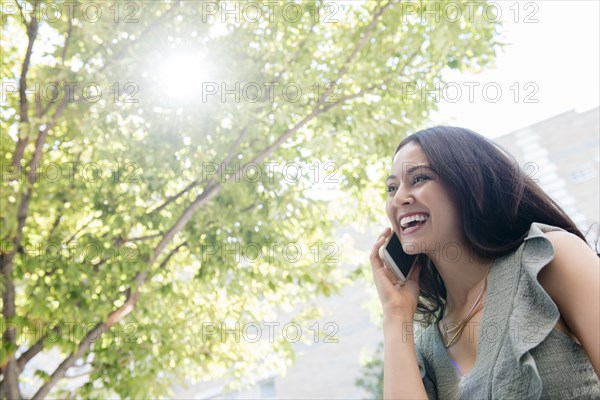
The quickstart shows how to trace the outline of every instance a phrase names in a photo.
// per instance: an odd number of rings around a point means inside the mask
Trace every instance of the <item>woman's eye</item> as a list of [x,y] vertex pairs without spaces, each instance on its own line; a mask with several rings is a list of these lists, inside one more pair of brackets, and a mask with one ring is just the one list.
[[419,182],[424,181],[429,179],[429,177],[425,175],[418,175],[413,178],[413,184],[415,184]]
[[395,190],[396,190],[396,187],[394,186],[387,186],[387,192],[390,193]]

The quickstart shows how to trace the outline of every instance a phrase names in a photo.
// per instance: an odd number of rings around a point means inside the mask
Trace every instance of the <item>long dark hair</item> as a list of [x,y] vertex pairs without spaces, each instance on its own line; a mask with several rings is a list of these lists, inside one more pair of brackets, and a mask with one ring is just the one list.
[[[489,259],[504,255],[518,248],[528,233],[531,223],[536,222],[556,226],[576,235],[585,241],[585,237],[561,207],[544,192],[524,171],[513,156],[501,147],[483,136],[468,129],[445,126],[439,126],[423,130],[406,137],[398,146],[393,156],[407,143],[414,142],[420,145],[432,168],[457,201],[461,212],[464,240],[478,256]],[[416,319],[426,325],[439,319],[438,312],[446,299],[446,291],[443,281],[431,261],[423,254],[425,262],[420,275],[421,290]]]

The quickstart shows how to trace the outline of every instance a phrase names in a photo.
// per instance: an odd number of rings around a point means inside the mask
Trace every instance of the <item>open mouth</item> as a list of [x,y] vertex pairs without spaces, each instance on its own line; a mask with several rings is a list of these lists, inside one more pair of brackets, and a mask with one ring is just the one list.
[[422,225],[428,220],[429,216],[430,215],[424,214],[415,214],[410,216],[402,218],[400,221],[400,226],[403,231],[407,229]]

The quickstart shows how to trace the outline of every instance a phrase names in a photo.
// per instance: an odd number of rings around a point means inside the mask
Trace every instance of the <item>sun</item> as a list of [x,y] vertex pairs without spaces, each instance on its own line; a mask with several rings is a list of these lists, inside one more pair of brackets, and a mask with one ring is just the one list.
[[160,65],[158,71],[158,76],[159,83],[164,93],[171,98],[182,100],[187,100],[201,95],[204,82],[209,81],[207,76],[209,69],[208,62],[202,54],[196,53],[174,53],[176,54],[167,55],[165,60]]

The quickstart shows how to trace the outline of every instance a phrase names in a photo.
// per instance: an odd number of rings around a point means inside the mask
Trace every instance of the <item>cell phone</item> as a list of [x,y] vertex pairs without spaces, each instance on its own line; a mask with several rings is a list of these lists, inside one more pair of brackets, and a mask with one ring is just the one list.
[[381,257],[388,268],[402,282],[406,281],[414,268],[419,258],[419,254],[411,255],[408,254],[403,250],[401,242],[394,231],[384,246],[382,246]]

